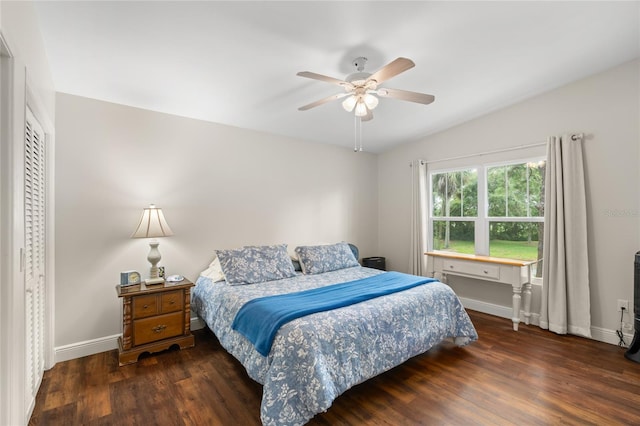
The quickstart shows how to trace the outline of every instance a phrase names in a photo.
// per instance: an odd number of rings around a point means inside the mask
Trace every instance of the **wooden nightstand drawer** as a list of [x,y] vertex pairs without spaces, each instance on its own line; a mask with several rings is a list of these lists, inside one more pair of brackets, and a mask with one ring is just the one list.
[[184,316],[181,311],[176,313],[166,314],[140,320],[134,321],[133,333],[134,339],[134,345],[141,345],[147,343],[153,342],[171,337],[177,336],[183,333],[183,324]]
[[180,290],[176,291],[161,294],[161,312],[166,313],[178,311],[181,311],[183,306],[183,292]]
[[118,340],[119,362],[120,366],[137,362],[139,355],[143,353],[156,353],[177,346],[182,349],[195,346],[195,340],[190,331],[190,289],[195,285],[186,278],[181,281],[149,286],[144,283],[136,286],[116,286],[117,294],[122,300],[122,336]]
[[147,295],[145,296],[139,296],[133,298],[133,319],[142,318],[154,315],[158,313],[157,299],[156,295]]

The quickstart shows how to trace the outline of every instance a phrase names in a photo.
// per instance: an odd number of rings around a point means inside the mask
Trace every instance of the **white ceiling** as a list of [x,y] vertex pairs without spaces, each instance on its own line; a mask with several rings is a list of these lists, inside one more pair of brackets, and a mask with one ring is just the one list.
[[414,140],[640,56],[640,1],[499,2],[384,2],[378,1],[336,2],[290,2],[83,1],[48,1],[35,3],[56,89],[61,92],[302,139],[351,147],[354,141],[354,116],[344,111],[338,100],[301,113],[296,108],[341,91],[340,87],[296,76],[297,71],[310,71],[342,79],[353,71],[352,60],[359,55],[368,58],[366,71],[373,72],[400,55],[414,60],[416,67],[388,81],[382,86],[433,94],[437,100],[429,106],[392,99],[381,99],[372,121],[363,124],[364,150],[379,153],[399,144]]

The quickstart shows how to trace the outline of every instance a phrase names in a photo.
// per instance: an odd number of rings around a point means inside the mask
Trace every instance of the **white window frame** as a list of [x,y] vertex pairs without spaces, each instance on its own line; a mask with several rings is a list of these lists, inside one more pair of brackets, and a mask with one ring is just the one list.
[[478,201],[477,216],[443,216],[433,217],[433,195],[432,191],[433,185],[433,176],[437,174],[451,173],[476,170],[478,190],[477,197],[480,198],[480,182],[485,178],[481,178],[481,167],[477,166],[462,166],[464,167],[447,168],[428,170],[427,176],[428,182],[427,188],[428,192],[427,196],[429,208],[427,212],[428,236],[427,247],[429,252],[433,250],[433,220],[440,221],[474,222],[474,233],[475,251],[477,254],[478,229],[480,221],[480,217],[482,214],[480,210],[480,204]]
[[[489,226],[491,222],[544,222],[544,217],[532,216],[519,217],[505,216],[489,216],[489,203],[487,190],[488,168],[511,165],[524,164],[535,162],[546,161],[546,156],[535,155],[521,158],[517,158],[501,161],[490,161],[463,166],[435,168],[428,170],[427,177],[428,183],[426,187],[428,192],[429,208],[427,212],[427,246],[429,251],[433,251],[434,229],[433,222],[446,220],[453,221],[474,221],[474,251],[476,255],[490,256],[489,247],[490,243]],[[477,171],[477,216],[473,217],[469,216],[451,217],[439,216],[434,218],[433,211],[433,176],[438,174],[473,170]]]

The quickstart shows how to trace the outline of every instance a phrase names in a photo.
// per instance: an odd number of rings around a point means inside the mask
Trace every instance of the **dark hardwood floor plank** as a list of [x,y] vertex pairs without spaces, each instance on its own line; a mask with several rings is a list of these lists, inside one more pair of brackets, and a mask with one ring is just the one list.
[[[470,315],[479,333],[480,341],[463,348],[444,342],[426,353],[347,391],[336,400],[327,412],[318,415],[308,423],[316,426],[401,425],[640,425],[640,364],[625,360],[622,348],[574,336],[559,336],[532,326],[520,325],[520,331],[514,333],[508,320],[470,311]],[[260,425],[261,386],[249,378],[243,366],[223,349],[210,330],[195,331],[196,347],[182,351],[170,350],[151,356],[142,356],[137,364],[118,367],[117,350],[60,363],[45,373],[29,425],[56,425],[85,424],[98,425],[133,424],[150,425]]]

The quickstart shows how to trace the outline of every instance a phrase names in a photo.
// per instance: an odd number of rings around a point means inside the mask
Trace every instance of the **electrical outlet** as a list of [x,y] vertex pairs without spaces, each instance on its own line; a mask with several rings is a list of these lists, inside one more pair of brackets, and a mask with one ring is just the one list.
[[617,302],[617,311],[620,312],[622,311],[622,308],[624,308],[625,312],[629,312],[629,300],[618,299]]

